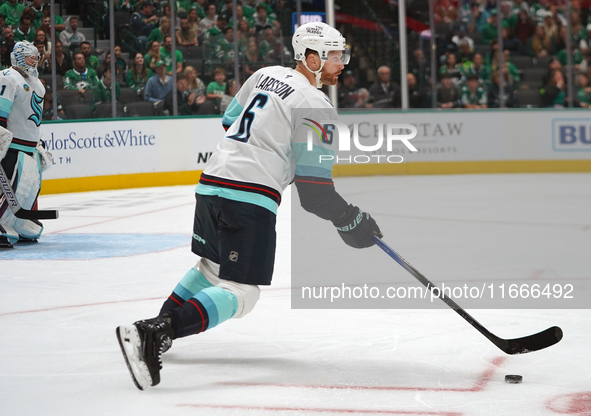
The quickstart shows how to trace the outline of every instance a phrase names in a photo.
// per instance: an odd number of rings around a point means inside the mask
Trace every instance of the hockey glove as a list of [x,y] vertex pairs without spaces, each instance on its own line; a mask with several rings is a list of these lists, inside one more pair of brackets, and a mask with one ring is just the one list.
[[52,154],[46,150],[45,145],[45,143],[41,140],[37,146],[36,147],[37,152],[38,152],[41,169],[42,172],[46,171],[52,164]]
[[333,222],[344,242],[350,246],[356,248],[364,248],[369,247],[375,244],[374,236],[381,238],[382,234],[374,219],[369,214],[362,211],[357,207],[349,204],[347,211],[338,219]]

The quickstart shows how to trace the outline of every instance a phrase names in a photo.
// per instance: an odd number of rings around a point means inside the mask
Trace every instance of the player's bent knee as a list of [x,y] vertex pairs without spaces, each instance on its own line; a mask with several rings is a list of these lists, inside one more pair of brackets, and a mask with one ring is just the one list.
[[197,263],[195,267],[212,285],[216,286],[220,283],[219,274],[219,265],[211,261],[204,258],[201,258]]
[[249,285],[226,280],[221,279],[218,287],[222,288],[234,294],[238,302],[238,306],[237,311],[233,318],[240,318],[252,311],[260,296],[260,290],[258,286],[254,285]]

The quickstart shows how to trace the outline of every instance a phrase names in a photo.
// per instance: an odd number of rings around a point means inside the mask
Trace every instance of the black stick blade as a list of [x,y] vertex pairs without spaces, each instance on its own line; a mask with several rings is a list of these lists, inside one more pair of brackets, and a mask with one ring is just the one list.
[[25,219],[37,219],[42,220],[57,219],[59,216],[59,212],[56,210],[26,210],[21,208],[13,214],[18,218]]
[[525,337],[507,340],[499,338],[493,341],[501,350],[510,355],[523,354],[540,350],[556,344],[562,339],[563,335],[561,328],[554,326],[541,332]]

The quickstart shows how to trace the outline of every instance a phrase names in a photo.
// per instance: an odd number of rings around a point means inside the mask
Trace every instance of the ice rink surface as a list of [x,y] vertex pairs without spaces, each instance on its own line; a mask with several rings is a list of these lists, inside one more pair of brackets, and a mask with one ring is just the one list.
[[[172,349],[163,356],[162,384],[145,392],[137,390],[128,374],[115,337],[115,326],[155,316],[165,298],[197,259],[190,251],[194,202],[193,185],[42,196],[39,209],[60,209],[60,220],[45,222],[45,233],[37,245],[19,245],[13,250],[0,252],[0,415],[83,415],[88,416],[127,415],[439,415],[460,416],[591,415],[591,313],[589,309],[535,310],[469,310],[488,329],[502,338],[522,337],[558,324],[566,334],[560,343],[545,350],[519,356],[506,356],[452,310],[296,310],[290,308],[290,192],[286,192],[279,212],[277,257],[273,285],[264,289],[254,312],[242,319],[229,321],[203,334],[176,340]],[[346,199],[372,213],[385,235],[384,240],[435,283],[469,276],[492,280],[502,277],[521,283],[558,283],[567,278],[588,286],[591,279],[591,174],[519,174],[515,175],[404,176],[336,179],[337,188]],[[391,265],[393,283],[413,278],[375,246],[367,254]],[[505,374],[523,374],[523,384],[505,384]]]

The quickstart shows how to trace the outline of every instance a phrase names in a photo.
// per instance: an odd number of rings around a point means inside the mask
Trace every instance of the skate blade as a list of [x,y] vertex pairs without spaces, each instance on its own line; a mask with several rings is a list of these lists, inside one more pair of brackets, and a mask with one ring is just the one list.
[[141,340],[137,328],[133,325],[129,326],[123,326],[117,327],[116,332],[118,340],[122,353],[131,376],[134,383],[139,390],[144,390],[152,385],[152,380],[146,363],[140,359],[141,355]]

